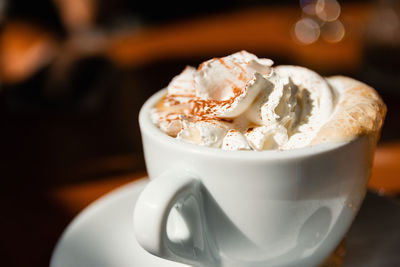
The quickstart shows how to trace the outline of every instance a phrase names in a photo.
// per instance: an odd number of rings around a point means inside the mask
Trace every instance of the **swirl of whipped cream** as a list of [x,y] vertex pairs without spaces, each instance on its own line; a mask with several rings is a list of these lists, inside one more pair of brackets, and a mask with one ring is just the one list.
[[167,87],[167,93],[154,108],[151,115],[152,120],[162,131],[175,138],[199,145],[220,148],[226,150],[248,150],[289,149],[298,148],[310,145],[323,125],[330,120],[335,111],[339,97],[337,92],[325,78],[306,68],[295,66],[282,66],[272,67],[273,62],[268,59],[259,58],[245,51],[243,51],[221,58],[215,58],[202,63],[198,68],[188,67],[179,75],[175,77]]
[[[328,84],[323,77],[312,71],[302,67],[294,66],[279,66],[274,68],[274,72],[268,80],[272,83],[269,88],[263,92],[248,110],[246,114],[249,120],[260,126],[253,131],[246,134],[254,149],[260,150],[277,146],[283,149],[287,149],[301,147],[309,143],[320,126],[329,119],[334,107],[334,94],[332,89]],[[263,143],[260,135],[267,139],[270,134],[275,143]]]
[[195,83],[196,96],[201,99],[208,101],[204,103],[206,109],[210,109],[211,114],[219,118],[233,118],[244,112],[250,105],[265,85],[266,81],[262,76],[270,76],[272,61],[267,59],[259,59],[255,56],[243,51],[227,57],[209,60],[201,64],[194,79]]

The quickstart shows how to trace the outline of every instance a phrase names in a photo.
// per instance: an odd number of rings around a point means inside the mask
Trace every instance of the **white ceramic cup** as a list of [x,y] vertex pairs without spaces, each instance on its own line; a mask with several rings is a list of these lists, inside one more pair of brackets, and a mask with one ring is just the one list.
[[162,132],[151,122],[149,114],[151,109],[165,93],[165,89],[152,96],[142,107],[139,118],[147,169],[151,181],[141,194],[136,204],[134,215],[134,228],[137,240],[144,249],[153,254],[166,259],[195,266],[252,266],[317,266],[323,262],[341,241],[348,230],[365,196],[373,155],[373,146],[369,137],[360,137],[348,142],[321,145],[285,151],[226,151],[219,149],[198,146],[174,139]]

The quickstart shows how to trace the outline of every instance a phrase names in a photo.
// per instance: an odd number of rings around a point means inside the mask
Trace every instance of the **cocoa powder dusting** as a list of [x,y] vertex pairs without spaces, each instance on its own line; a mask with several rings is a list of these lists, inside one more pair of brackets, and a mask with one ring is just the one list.
[[[233,96],[225,100],[221,100],[201,99],[194,94],[186,95],[178,95],[176,94],[166,95],[160,100],[164,105],[164,111],[168,112],[165,119],[173,118],[172,120],[180,119],[183,114],[186,120],[193,121],[223,121],[229,123],[234,121],[230,119],[215,117],[218,111],[230,109],[238,97],[245,94],[247,85],[243,88],[241,88],[231,81],[227,79],[224,81],[231,86],[232,90]],[[245,70],[239,63],[235,62],[234,63],[236,67],[240,68],[239,80],[244,81],[246,80]],[[223,58],[215,58],[212,60],[216,60],[228,70],[231,70],[233,67],[227,64]],[[202,70],[209,61],[205,61],[198,66],[198,70]],[[182,98],[180,100],[176,98]]]
[[226,63],[223,58],[219,58],[216,60],[218,60],[220,64],[224,66],[225,68],[229,70],[230,69],[232,69],[230,68],[232,67],[227,64]]
[[[226,100],[209,100],[201,99],[193,95],[167,95],[162,98],[159,102],[168,106],[167,111],[169,108],[170,112],[164,117],[168,120],[170,118],[178,119],[178,114],[185,115],[186,118],[191,121],[214,121],[216,120],[230,123],[234,120],[223,118],[219,118],[215,116],[218,110],[231,108],[236,98],[244,92],[240,88],[236,88],[232,91],[234,92],[234,96]],[[183,103],[177,99],[177,97],[187,98],[188,99],[186,103]]]

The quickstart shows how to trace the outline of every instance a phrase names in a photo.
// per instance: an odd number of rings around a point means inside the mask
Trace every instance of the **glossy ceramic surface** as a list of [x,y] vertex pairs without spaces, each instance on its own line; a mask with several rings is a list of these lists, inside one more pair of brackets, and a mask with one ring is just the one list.
[[[373,151],[370,141],[365,137],[338,144],[328,144],[287,151],[227,151],[188,144],[165,135],[152,124],[149,117],[149,111],[164,92],[161,91],[148,100],[142,109],[139,117],[147,167],[151,182],[142,193],[137,204],[134,219],[136,238],[145,249],[158,256],[176,261],[199,266],[252,266],[297,266],[317,266],[333,251],[348,230],[364,198],[373,155]],[[170,229],[187,229],[182,231],[167,232],[167,218],[172,207],[179,211],[180,215],[173,215],[172,221],[184,221],[180,226],[171,226]]]
[[[58,242],[52,256],[50,267],[86,267],[90,266],[103,267],[184,267],[185,265],[165,260],[150,254],[141,248],[135,239],[132,227],[132,210],[140,193],[149,181],[146,179],[128,184],[97,200],[77,216],[69,225]],[[400,257],[398,257],[398,249],[400,245],[400,205],[389,199],[369,193],[347,237],[347,254],[343,267],[387,267],[400,266]]]
[[87,267],[91,266],[102,267],[142,267],[147,266],[158,267],[171,267],[186,266],[180,264],[161,259],[150,254],[141,248],[137,242],[134,236],[132,224],[132,216],[133,208],[139,194],[149,181],[145,179],[125,186],[103,197],[92,204],[74,219],[65,231],[59,241],[55,249],[51,260],[50,267]]

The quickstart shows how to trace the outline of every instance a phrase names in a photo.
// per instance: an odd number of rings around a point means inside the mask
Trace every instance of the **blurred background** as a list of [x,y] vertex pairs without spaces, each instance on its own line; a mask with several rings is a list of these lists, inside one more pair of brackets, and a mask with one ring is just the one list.
[[371,180],[370,189],[389,195],[400,193],[396,161],[382,160],[387,153],[395,153],[400,159],[400,154],[389,149],[399,148],[400,130],[399,123],[400,105],[400,0],[351,1],[321,0],[249,0],[185,2],[165,1],[158,3],[149,1],[107,0],[0,0],[0,112],[1,124],[0,137],[1,217],[3,266],[47,266],[55,243],[66,226],[78,212],[93,200],[117,186],[146,175],[137,118],[140,107],[149,96],[163,87],[187,65],[196,66],[206,59],[223,56],[244,49],[259,56],[273,59],[276,64],[293,64],[306,66],[324,75],[342,74],[354,77],[375,87],[385,100],[389,110],[379,146],[381,164],[392,164],[389,172],[381,168],[381,179]]

